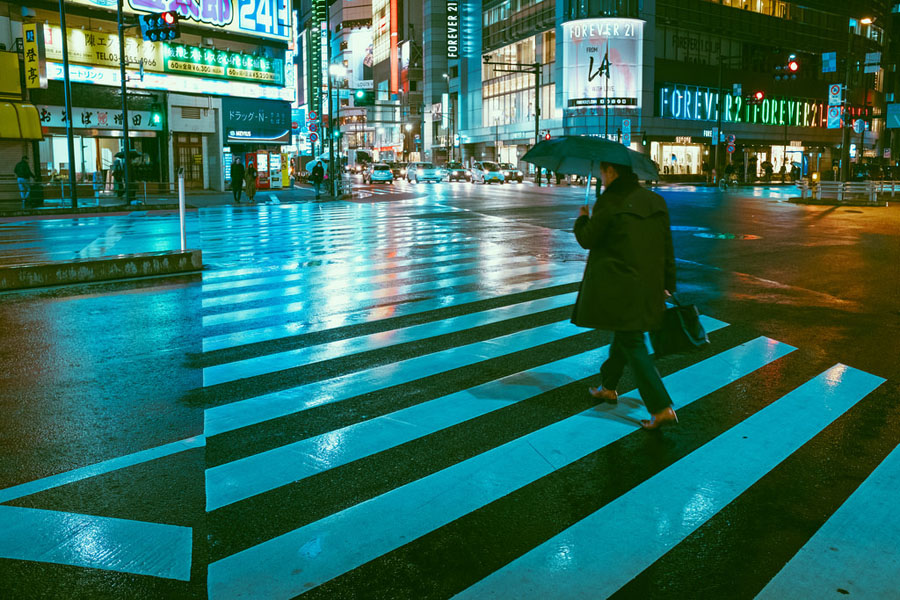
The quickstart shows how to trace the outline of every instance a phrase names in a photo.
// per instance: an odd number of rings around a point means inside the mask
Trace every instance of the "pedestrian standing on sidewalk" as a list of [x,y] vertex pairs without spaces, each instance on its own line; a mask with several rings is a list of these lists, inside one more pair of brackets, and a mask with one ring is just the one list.
[[319,200],[320,196],[320,191],[321,185],[324,179],[324,169],[321,161],[317,161],[313,168],[311,172],[310,178],[315,187],[316,193],[316,200]]
[[231,166],[231,182],[234,199],[236,203],[240,203],[244,184],[245,170],[240,158],[235,157],[235,158]]
[[641,420],[641,427],[651,429],[678,422],[671,399],[646,348],[644,333],[661,327],[666,298],[675,290],[675,265],[668,210],[663,197],[642,187],[629,166],[602,163],[600,177],[604,190],[598,197],[591,214],[587,206],[582,206],[573,230],[578,243],[590,252],[571,321],[578,326],[613,331],[608,358],[600,368],[601,387],[588,389],[592,396],[610,404],[617,404],[616,388],[627,364],[631,369],[638,389],[651,416],[650,420]]
[[249,161],[245,172],[246,190],[250,203],[254,202],[256,190],[258,172],[253,162]]
[[14,173],[16,177],[21,199],[23,201],[23,205],[28,200],[30,193],[30,186],[31,180],[35,177],[29,166],[27,156],[23,156],[20,162],[15,165],[14,169]]

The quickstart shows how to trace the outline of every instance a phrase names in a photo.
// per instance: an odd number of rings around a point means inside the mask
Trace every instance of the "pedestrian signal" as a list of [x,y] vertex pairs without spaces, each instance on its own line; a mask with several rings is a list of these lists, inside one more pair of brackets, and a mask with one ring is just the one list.
[[356,90],[354,94],[354,106],[373,106],[375,103],[375,92],[366,90]]
[[139,20],[143,40],[151,41],[166,41],[173,40],[180,37],[179,22],[178,12],[172,11],[165,12],[147,14],[141,16]]

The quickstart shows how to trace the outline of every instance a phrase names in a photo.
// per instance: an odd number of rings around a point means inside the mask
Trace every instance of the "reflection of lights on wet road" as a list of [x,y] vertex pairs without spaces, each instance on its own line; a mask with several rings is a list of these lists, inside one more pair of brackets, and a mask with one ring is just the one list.
[[746,234],[720,233],[705,233],[701,232],[692,234],[696,237],[712,239],[745,239],[752,240],[761,239],[761,237],[756,235]]

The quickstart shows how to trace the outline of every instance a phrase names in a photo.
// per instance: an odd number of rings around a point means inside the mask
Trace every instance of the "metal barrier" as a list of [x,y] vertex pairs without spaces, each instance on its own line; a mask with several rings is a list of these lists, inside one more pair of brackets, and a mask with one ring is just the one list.
[[840,202],[856,199],[862,199],[867,202],[876,203],[878,193],[883,192],[882,182],[870,181],[856,182],[822,181],[812,183],[806,179],[802,179],[799,185],[802,199],[813,198],[818,200],[825,199],[834,199]]
[[[174,204],[178,198],[177,182],[134,182],[128,185],[127,195],[124,186],[117,184],[81,182],[76,184],[76,192],[79,206],[113,206],[133,203],[144,204],[151,203]],[[23,198],[18,183],[14,180],[0,180],[0,210],[11,210],[42,206],[66,208],[71,207],[71,188],[68,180],[33,182],[29,184],[27,197]]]

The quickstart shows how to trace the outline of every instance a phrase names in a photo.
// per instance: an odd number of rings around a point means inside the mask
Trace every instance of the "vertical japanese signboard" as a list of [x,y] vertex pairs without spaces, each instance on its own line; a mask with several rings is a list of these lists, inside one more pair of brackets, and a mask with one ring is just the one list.
[[30,89],[41,88],[47,89],[47,78],[43,39],[43,26],[36,23],[23,24],[24,60],[26,87]]
[[604,18],[600,19],[585,19],[563,23],[563,48],[562,73],[564,106],[571,108],[594,106],[640,107],[642,76],[643,21],[635,19]]
[[460,30],[459,25],[459,0],[447,0],[446,6],[447,12],[447,55],[448,59],[459,59],[459,44],[460,38],[459,34]]

